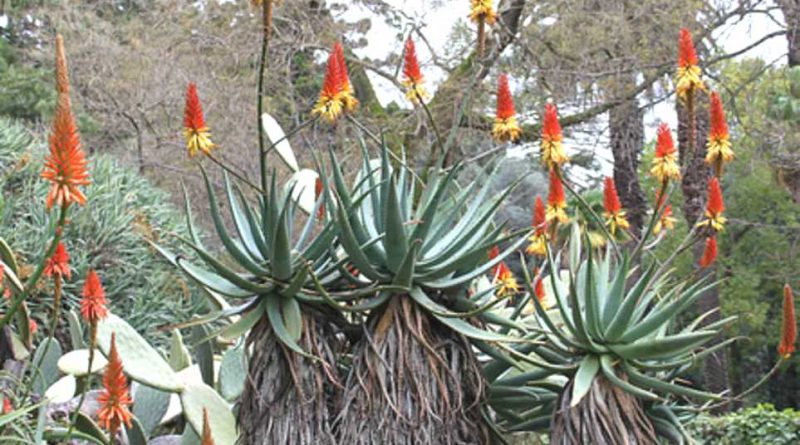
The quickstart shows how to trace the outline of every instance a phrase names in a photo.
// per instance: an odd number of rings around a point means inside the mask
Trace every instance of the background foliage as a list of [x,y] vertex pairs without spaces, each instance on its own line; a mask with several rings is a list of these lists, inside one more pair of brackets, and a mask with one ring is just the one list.
[[[202,299],[194,297],[190,287],[180,274],[160,260],[144,240],[149,239],[172,245],[168,232],[184,233],[185,227],[181,214],[170,204],[166,193],[153,186],[134,170],[121,166],[106,155],[93,156],[90,168],[93,184],[87,190],[87,197],[93,205],[74,209],[65,236],[74,276],[64,286],[66,300],[71,307],[77,307],[84,278],[89,267],[100,271],[112,311],[123,316],[151,341],[163,338],[156,328],[162,325],[189,319],[202,308]],[[20,124],[0,118],[0,191],[6,202],[0,214],[0,235],[16,249],[24,271],[27,264],[35,263],[44,243],[46,217],[43,201],[48,185],[39,178],[44,150],[42,142],[31,136]],[[29,301],[33,314],[42,320],[47,316],[51,302],[51,288],[41,286]]]

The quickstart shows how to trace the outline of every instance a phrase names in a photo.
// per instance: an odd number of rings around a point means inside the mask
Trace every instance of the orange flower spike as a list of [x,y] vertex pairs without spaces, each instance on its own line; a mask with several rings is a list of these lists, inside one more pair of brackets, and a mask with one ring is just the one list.
[[53,254],[46,262],[44,270],[45,276],[50,277],[56,275],[63,278],[70,279],[71,277],[71,270],[69,264],[69,256],[63,242],[59,242]]
[[551,169],[558,167],[569,160],[564,151],[562,142],[563,138],[561,127],[558,118],[556,106],[548,102],[545,106],[542,129],[540,146],[542,163]]
[[8,397],[9,396],[4,396],[3,401],[2,414],[8,414],[14,411],[13,405]]
[[712,92],[710,98],[709,112],[710,122],[710,129],[707,144],[707,151],[705,159],[706,163],[713,167],[716,176],[721,176],[724,164],[728,163],[733,160],[734,156],[729,136],[728,128],[721,99],[717,92]]
[[45,160],[44,169],[40,176],[51,182],[51,187],[46,200],[46,206],[48,210],[55,204],[62,207],[68,207],[71,203],[85,204],[87,199],[79,187],[90,185],[90,181],[85,154],[82,149],[78,132],[70,106],[68,95],[60,95],[58,99],[53,124],[52,132],[49,138],[49,153]]
[[405,43],[404,52],[403,78],[401,82],[406,88],[406,96],[408,100],[415,104],[423,103],[430,97],[423,85],[424,79],[420,69],[415,47],[413,40],[409,37]]
[[190,156],[193,157],[200,151],[208,155],[217,146],[210,140],[211,134],[205,122],[201,103],[197,92],[197,88],[195,82],[191,82],[187,85],[184,115],[184,135],[186,142],[186,146]]
[[548,224],[559,223],[565,223],[569,222],[569,218],[567,215],[565,210],[567,205],[562,183],[555,170],[550,170],[550,177],[548,199],[546,210],[546,220]]
[[794,301],[793,293],[790,286],[787,283],[784,287],[782,315],[782,327],[781,331],[782,335],[778,350],[779,355],[784,359],[788,359],[796,349],[797,335],[797,326]]
[[709,180],[708,189],[708,195],[705,215],[705,219],[701,220],[697,225],[699,227],[710,227],[714,232],[718,232],[722,231],[727,220],[722,214],[723,214],[725,208],[721,190],[718,178],[713,177]]
[[342,77],[343,72],[338,65],[338,58],[333,51],[328,59],[323,85],[317,102],[312,111],[312,114],[320,116],[333,123],[340,117],[344,110],[343,105],[340,99],[340,94],[345,86]]
[[628,229],[630,225],[626,217],[626,212],[622,208],[613,178],[609,177],[606,177],[604,183],[604,206],[605,210],[604,215],[607,220],[605,224],[609,226],[612,236],[616,233],[617,228],[624,230]]
[[105,318],[108,313],[106,296],[99,277],[94,270],[90,270],[87,275],[82,294],[83,297],[80,304],[80,312],[85,321],[91,325],[96,325],[96,323]]
[[716,237],[714,234],[706,239],[703,255],[699,261],[699,265],[701,268],[705,268],[713,264],[716,260],[718,252]]
[[123,371],[123,365],[117,351],[115,339],[115,333],[112,333],[110,350],[108,356],[108,364],[103,379],[103,389],[98,398],[100,408],[97,413],[98,423],[109,432],[110,436],[113,438],[123,423],[130,428],[132,415],[129,409],[132,402],[128,389],[127,381]]
[[492,4],[492,0],[471,0],[471,10],[469,16],[470,19],[473,23],[477,24],[482,21],[491,25],[496,22],[497,16]]
[[343,48],[340,42],[336,41],[331,52],[335,55],[336,61],[336,67],[339,71],[339,77],[341,80],[341,88],[337,95],[338,98],[341,103],[344,110],[348,112],[354,111],[357,107],[359,103],[355,96],[354,90],[350,81],[345,57]]
[[517,142],[521,135],[522,130],[518,124],[513,99],[508,82],[508,78],[506,74],[501,74],[498,78],[498,84],[496,110],[496,115],[492,131],[493,138],[499,142]]
[[529,255],[544,256],[546,255],[548,238],[547,233],[547,223],[546,210],[543,202],[540,196],[537,196],[535,203],[532,225],[534,228],[534,233],[529,239],[530,243],[526,250]]
[[701,77],[701,71],[698,65],[698,60],[690,32],[685,28],[680,29],[679,42],[678,67],[676,77],[676,93],[680,99],[686,100],[690,91],[701,90],[706,90]]
[[658,128],[657,133],[657,141],[655,154],[650,172],[651,175],[663,183],[669,180],[680,180],[680,168],[678,164],[676,151],[669,126],[665,123],[661,123]]
[[207,409],[203,407],[203,427],[201,445],[215,445],[215,441],[213,440],[212,433],[210,426]]

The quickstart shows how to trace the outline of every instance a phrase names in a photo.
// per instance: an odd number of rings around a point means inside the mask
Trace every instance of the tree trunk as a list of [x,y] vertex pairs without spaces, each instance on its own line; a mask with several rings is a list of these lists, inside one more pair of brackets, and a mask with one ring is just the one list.
[[[625,100],[618,106],[609,111],[610,129],[610,141],[614,159],[614,180],[622,203],[628,214],[632,233],[638,236],[641,230],[648,207],[647,202],[639,182],[639,154],[644,144],[644,134],[643,113],[638,105],[637,100],[635,98]],[[636,88],[635,79],[632,79],[631,89]]]
[[576,406],[570,408],[573,381],[568,382],[560,396],[557,409],[554,413],[550,438],[550,445],[606,444],[647,445],[659,445],[653,424],[645,413],[640,400],[612,384],[603,375],[598,375],[594,380],[589,391]]
[[788,32],[786,33],[788,44],[788,66],[792,67],[800,65],[800,0],[776,0],[783,13]]
[[[694,147],[689,147],[690,127],[686,107],[679,105],[678,110],[679,129],[678,127],[679,154],[683,175],[681,185],[684,200],[682,209],[687,223],[690,227],[694,226],[703,214],[706,202],[707,184],[712,172],[704,162],[706,136],[708,132],[708,100],[706,95],[698,94],[695,101],[696,123]],[[730,386],[727,371],[727,358],[725,349],[705,357],[703,364],[703,372],[705,387],[709,390],[717,393],[729,390]],[[720,307],[719,287],[713,287],[700,297],[697,304],[697,309],[700,314]],[[700,239],[693,248],[695,266],[703,255],[704,240]],[[716,277],[717,268],[715,264],[698,272],[700,277]],[[705,318],[704,325],[716,322],[722,318],[719,311]],[[723,339],[719,336],[710,343],[709,347],[719,343]]]
[[366,334],[354,349],[352,369],[347,380],[342,408],[336,421],[340,445],[480,445],[489,443],[488,429],[481,412],[485,396],[485,382],[469,342],[463,337],[433,319],[406,296],[395,296],[369,322]]
[[331,328],[323,325],[316,317],[303,313],[303,333],[300,343],[304,349],[322,361],[312,361],[289,350],[275,336],[266,317],[261,320],[251,332],[247,341],[248,349],[252,349],[246,386],[242,398],[238,418],[242,445],[337,445],[331,425],[333,408],[341,386],[337,373],[335,349],[330,340],[336,338]]

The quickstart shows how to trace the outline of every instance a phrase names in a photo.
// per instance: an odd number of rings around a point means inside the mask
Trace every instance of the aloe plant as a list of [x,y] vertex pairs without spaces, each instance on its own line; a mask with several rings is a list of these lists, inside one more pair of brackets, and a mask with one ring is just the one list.
[[[531,351],[540,362],[538,367],[520,375],[508,374],[493,382],[494,404],[501,407],[509,403],[526,404],[528,410],[502,414],[501,426],[513,430],[550,430],[552,444],[593,443],[622,443],[657,444],[661,437],[678,444],[687,439],[679,418],[692,412],[680,406],[686,401],[715,401],[722,397],[692,387],[677,378],[698,360],[726,346],[733,339],[708,347],[704,347],[733,317],[710,324],[701,323],[710,313],[702,314],[684,326],[677,323],[678,316],[690,309],[701,295],[716,284],[702,279],[682,279],[672,276],[657,261],[635,261],[626,251],[616,253],[611,248],[602,255],[589,246],[582,252],[581,231],[574,225],[568,248],[568,269],[561,271],[562,257],[549,255],[545,262],[549,284],[557,303],[554,309],[548,310],[535,298],[536,318],[545,340],[543,345],[532,347]],[[533,292],[532,279],[526,271],[525,281],[529,292]]]
[[195,324],[238,317],[236,321],[209,335],[230,341],[247,333],[247,344],[252,347],[247,385],[243,392],[239,420],[243,441],[256,444],[256,438],[271,443],[333,443],[327,400],[323,397],[319,403],[306,403],[311,394],[327,394],[328,384],[339,384],[335,355],[337,339],[333,323],[346,323],[340,313],[314,290],[314,280],[329,284],[340,280],[344,260],[336,256],[336,228],[330,219],[313,217],[323,205],[323,199],[318,200],[312,212],[302,213],[297,198],[297,184],[282,188],[273,174],[267,188],[257,198],[255,207],[250,204],[245,194],[226,177],[224,192],[234,229],[230,231],[225,225],[219,203],[210,179],[203,170],[208,195],[211,216],[224,252],[224,258],[207,250],[197,235],[188,199],[186,205],[190,237],[181,239],[202,264],[194,263],[161,247],[156,246],[163,255],[192,278],[210,294],[230,302],[232,306],[190,323]]
[[[352,188],[346,184],[337,159],[332,154],[333,184],[337,199],[335,219],[340,243],[359,275],[350,279],[363,280],[380,289],[375,295],[350,308],[366,315],[363,335],[353,347],[352,366],[345,384],[344,399],[337,423],[340,443],[361,444],[433,444],[484,443],[489,440],[491,426],[483,410],[486,385],[474,352],[474,346],[502,354],[488,343],[520,340],[480,326],[486,322],[514,326],[513,322],[488,311],[499,299],[482,305],[477,304],[492,288],[480,295],[468,295],[470,284],[497,264],[525,240],[520,234],[503,235],[504,228],[493,223],[495,211],[512,187],[497,196],[487,196],[488,188],[476,182],[461,188],[456,180],[460,168],[431,171],[424,185],[404,168],[392,169],[387,147],[382,145],[378,160],[369,161],[364,147],[363,164]],[[493,260],[487,260],[487,249],[507,239],[514,239],[506,251]],[[485,184],[492,178],[479,178]]]

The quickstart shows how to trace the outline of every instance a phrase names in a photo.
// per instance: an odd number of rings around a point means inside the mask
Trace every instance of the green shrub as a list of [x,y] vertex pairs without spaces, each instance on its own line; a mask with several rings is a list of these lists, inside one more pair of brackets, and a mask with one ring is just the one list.
[[690,431],[698,443],[720,445],[788,445],[800,443],[800,412],[789,408],[779,412],[770,404],[762,404],[720,417],[701,416],[688,425]]
[[[127,320],[150,340],[159,343],[158,326],[188,319],[201,307],[202,298],[193,298],[188,284],[178,272],[160,259],[144,240],[149,239],[172,246],[173,240],[163,238],[166,233],[184,233],[185,227],[180,213],[169,203],[168,196],[133,170],[119,166],[115,161],[104,155],[92,155],[90,165],[93,184],[86,189],[88,204],[84,207],[77,207],[70,212],[70,222],[66,229],[64,239],[71,258],[73,277],[65,285],[65,302],[72,307],[77,307],[84,278],[89,267],[95,268],[101,275],[112,310]],[[6,204],[0,204],[0,236],[8,241],[20,259],[24,278],[26,264],[35,264],[44,244],[46,217],[44,205],[48,184],[39,178],[45,145],[28,134],[19,124],[0,119],[0,192]],[[43,280],[38,291],[28,299],[33,314],[40,322],[46,319],[51,303],[49,281]]]

